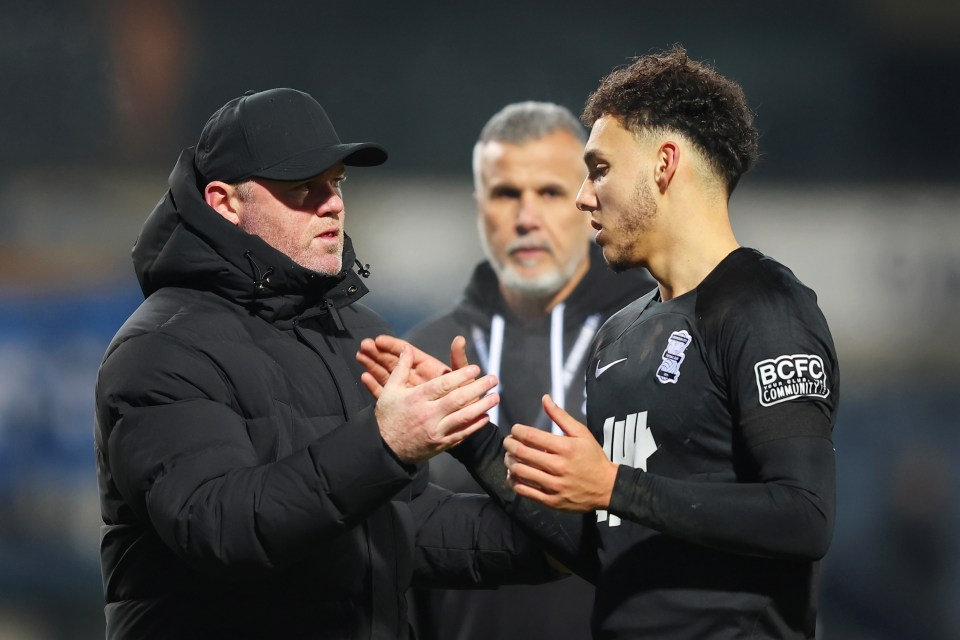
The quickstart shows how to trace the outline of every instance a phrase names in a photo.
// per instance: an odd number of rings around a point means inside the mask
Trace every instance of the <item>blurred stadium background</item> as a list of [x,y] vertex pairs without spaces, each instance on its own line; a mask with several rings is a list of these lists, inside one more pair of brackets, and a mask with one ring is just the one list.
[[372,264],[370,304],[388,317],[399,332],[454,301],[479,255],[471,197],[470,150],[485,119],[507,102],[534,98],[559,102],[577,112],[602,75],[633,57],[681,41],[694,58],[709,60],[743,85],[757,115],[764,159],[732,198],[733,222],[741,241],[785,262],[819,293],[841,356],[843,398],[835,439],[839,463],[839,511],[835,540],[825,563],[821,636],[828,640],[934,640],[960,638],[960,433],[956,409],[960,373],[960,82],[960,5],[954,0],[845,0],[801,3],[629,2],[347,2],[132,0],[1,0],[0,13],[0,323],[0,639],[33,640],[102,638],[102,599],[97,555],[99,517],[92,445],[93,384],[106,342],[140,300],[128,255],[141,223],[161,194],[180,147],[192,145],[209,113],[246,89],[290,86],[310,92],[325,105],[343,139],[379,141],[392,152],[385,168],[353,170],[346,185],[347,225],[363,260]]

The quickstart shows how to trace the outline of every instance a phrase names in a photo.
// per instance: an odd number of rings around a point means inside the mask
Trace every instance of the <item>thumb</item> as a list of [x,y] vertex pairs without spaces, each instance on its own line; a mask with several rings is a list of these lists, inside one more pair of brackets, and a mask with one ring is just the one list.
[[463,368],[469,364],[466,353],[466,340],[463,336],[457,335],[452,342],[450,352],[450,360],[451,368],[455,370]]
[[384,385],[384,388],[400,386],[405,387],[410,375],[413,359],[412,349],[408,345],[404,345],[401,350],[397,363]]
[[542,398],[542,403],[544,410],[549,418],[558,426],[565,435],[573,437],[583,437],[591,434],[585,425],[582,424],[562,408],[555,403],[549,394],[545,394]]

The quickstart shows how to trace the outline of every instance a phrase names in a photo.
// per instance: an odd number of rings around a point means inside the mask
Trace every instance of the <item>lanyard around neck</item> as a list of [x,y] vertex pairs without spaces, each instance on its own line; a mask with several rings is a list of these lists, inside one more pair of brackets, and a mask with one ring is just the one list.
[[[586,319],[572,348],[565,359],[563,352],[564,317],[565,304],[560,303],[551,312],[550,350],[551,382],[550,392],[553,399],[561,409],[565,407],[567,391],[582,361],[590,341],[599,327],[601,314],[593,314]],[[491,319],[489,349],[483,330],[475,325],[471,327],[471,334],[481,365],[488,374],[492,374],[500,378],[501,364],[506,320],[499,314],[495,314]],[[498,425],[499,405],[488,412],[491,422]],[[554,433],[561,433],[555,424],[552,428]],[[500,383],[493,391],[500,392]]]

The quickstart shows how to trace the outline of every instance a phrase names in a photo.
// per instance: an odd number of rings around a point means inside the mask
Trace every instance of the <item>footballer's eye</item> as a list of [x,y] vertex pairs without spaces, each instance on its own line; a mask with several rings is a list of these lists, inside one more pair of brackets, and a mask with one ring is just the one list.
[[607,173],[608,169],[607,165],[596,165],[589,170],[589,180],[595,181],[602,177]]

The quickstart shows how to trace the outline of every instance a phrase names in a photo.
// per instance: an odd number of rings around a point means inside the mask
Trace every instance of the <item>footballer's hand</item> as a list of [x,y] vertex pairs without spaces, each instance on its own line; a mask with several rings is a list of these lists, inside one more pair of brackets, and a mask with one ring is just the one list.
[[618,466],[609,460],[601,446],[586,427],[553,402],[548,394],[542,400],[544,410],[565,435],[555,435],[526,425],[514,425],[509,436],[504,440],[505,456],[509,482],[518,495],[530,498],[553,508],[573,512],[583,512],[608,508],[616,476]]
[[380,389],[374,410],[382,438],[401,461],[408,463],[422,462],[458,444],[489,421],[486,413],[500,401],[497,393],[489,393],[497,384],[497,377],[490,375],[482,376],[479,367],[471,365],[446,373],[416,385],[410,384],[414,359],[413,348],[403,347],[391,372]]

